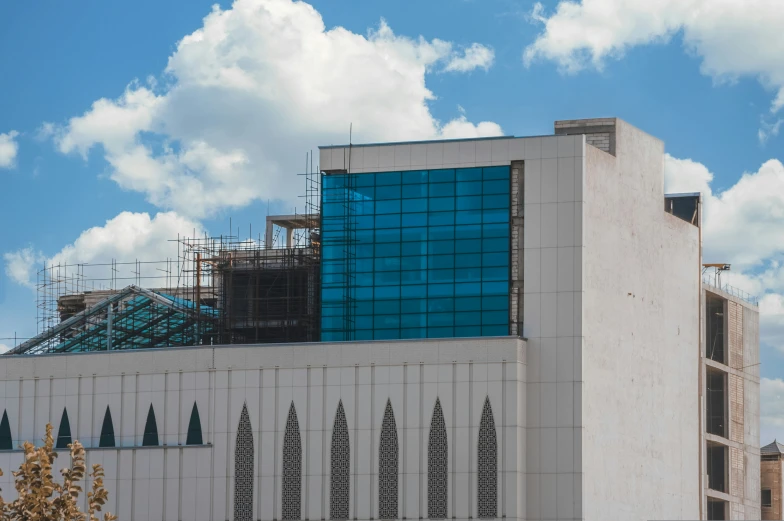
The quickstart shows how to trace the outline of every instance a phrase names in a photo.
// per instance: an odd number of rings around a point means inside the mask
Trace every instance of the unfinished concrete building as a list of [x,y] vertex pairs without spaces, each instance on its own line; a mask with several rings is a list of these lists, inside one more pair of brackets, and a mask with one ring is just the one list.
[[[37,436],[48,421],[85,443],[90,462],[105,465],[110,510],[126,520],[289,520],[496,519],[536,521],[687,519],[752,519],[759,516],[758,359],[756,307],[732,288],[702,274],[700,194],[663,194],[664,143],[617,118],[555,122],[555,135],[321,147],[319,167],[308,186],[306,216],[269,217],[264,241],[233,238],[180,239],[185,253],[158,288],[185,288],[187,295],[143,291],[134,284],[61,322],[60,328],[81,328],[67,341],[54,326],[0,360],[0,468],[15,467],[22,455],[13,447]],[[13,490],[9,475],[0,478],[0,488]]]

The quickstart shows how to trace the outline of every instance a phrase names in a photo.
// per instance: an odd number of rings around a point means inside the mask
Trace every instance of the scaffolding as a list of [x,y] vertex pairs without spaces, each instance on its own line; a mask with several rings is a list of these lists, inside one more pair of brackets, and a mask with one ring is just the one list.
[[176,237],[177,258],[163,261],[112,262],[103,264],[58,264],[46,266],[38,272],[37,311],[38,335],[10,350],[11,354],[151,348],[193,345],[311,342],[320,340],[321,306],[320,175],[311,153],[306,157],[305,182],[305,212],[282,216],[268,216],[264,236],[254,238],[250,226],[247,237],[241,238],[239,230],[226,236]]

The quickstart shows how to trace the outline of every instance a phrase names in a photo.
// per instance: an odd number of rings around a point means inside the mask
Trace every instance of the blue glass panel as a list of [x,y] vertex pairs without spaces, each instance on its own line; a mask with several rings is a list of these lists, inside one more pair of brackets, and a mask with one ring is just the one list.
[[434,226],[451,225],[455,224],[455,212],[432,212],[428,214],[428,223],[430,226]]
[[454,313],[428,313],[427,317],[428,327],[435,327],[454,326]]
[[442,197],[454,197],[456,192],[454,184],[450,183],[443,183],[439,184],[429,184],[429,198]]
[[507,238],[492,238],[488,239],[482,239],[482,253],[495,252],[501,252],[509,250],[509,242]]
[[322,299],[326,302],[332,301],[335,302],[343,302],[345,299],[345,292],[343,288],[336,288],[322,287]]
[[428,236],[428,229],[425,227],[413,227],[411,228],[406,228],[401,232],[402,240],[407,242],[414,241],[423,241],[427,240]]
[[401,298],[423,298],[427,296],[427,284],[422,284],[418,285],[409,285],[400,287],[401,293]]
[[[365,229],[374,229],[374,216],[354,216],[348,218],[349,223],[343,226],[345,228],[351,225],[351,221],[353,221],[354,228],[358,230]],[[346,242],[346,237],[342,242]]]
[[333,331],[329,331],[323,328],[321,335],[322,342],[337,342],[345,340],[345,333],[341,332]]
[[354,274],[355,285],[361,286],[372,286],[374,277],[373,273],[358,272]]
[[482,211],[457,211],[455,224],[460,225],[465,225],[480,224],[482,221]]
[[478,254],[456,254],[455,257],[455,268],[464,268],[477,267],[481,266],[482,260],[482,255]]
[[481,273],[481,277],[483,281],[504,281],[508,280],[509,276],[509,272],[507,267],[493,267],[489,268],[482,268]]
[[482,261],[482,267],[504,266],[508,266],[509,260],[509,253],[484,253],[481,255]]
[[408,256],[406,257],[401,257],[400,264],[400,269],[405,271],[408,270],[419,270],[426,269],[428,256]]
[[481,228],[481,232],[482,238],[505,237],[509,237],[509,227],[508,223],[494,223],[492,224],[484,224]]
[[342,188],[345,184],[345,175],[335,174],[330,175],[324,175],[324,185],[325,189]]
[[376,228],[400,228],[401,224],[401,214],[389,214],[387,215],[382,215],[376,216]]
[[373,300],[374,289],[371,285],[367,287],[356,287],[356,291],[355,298],[362,300]]
[[485,180],[492,179],[504,179],[508,180],[510,173],[510,168],[507,166],[497,166],[495,167],[487,167],[483,168],[483,177]]
[[429,298],[427,301],[427,312],[450,312],[454,311],[454,298]]
[[423,298],[417,299],[401,299],[401,312],[405,314],[409,313],[413,313],[423,315],[427,312],[428,308],[428,300]]
[[455,311],[479,311],[481,308],[482,300],[478,297],[459,297],[454,299],[455,301]]
[[400,339],[419,339],[426,338],[427,330],[424,328],[419,328],[415,329],[400,329]]
[[432,255],[449,254],[455,253],[454,252],[455,241],[432,241],[427,243],[428,247],[428,254]]
[[406,328],[416,328],[425,327],[427,322],[426,317],[428,316],[424,313],[419,314],[405,314],[401,315],[400,319],[401,327]]
[[401,244],[398,242],[392,242],[390,243],[380,243],[376,244],[375,251],[376,257],[399,257],[401,254]]
[[454,240],[454,250],[456,254],[465,254],[474,252],[479,251],[480,245],[479,241],[472,239],[465,239],[461,240]]
[[373,330],[357,330],[353,335],[352,340],[360,341],[373,340]]
[[374,186],[375,182],[376,176],[372,174],[352,174],[353,180],[352,178],[351,185],[354,187],[370,187]]
[[482,325],[499,325],[508,324],[508,317],[507,312],[503,311],[482,311]]
[[395,285],[389,286],[377,286],[374,290],[376,300],[377,299],[388,299],[399,298],[401,293],[401,286]]
[[379,329],[398,328],[400,325],[400,315],[375,315],[373,321],[374,319],[374,328]]
[[465,181],[481,181],[483,176],[481,168],[464,168],[456,170],[456,177],[458,185]]
[[481,327],[477,326],[455,326],[455,337],[462,338],[469,338],[482,336],[481,333]]
[[457,183],[456,188],[456,196],[474,196],[479,197],[482,192],[482,181],[472,181],[470,182],[461,182]]
[[427,271],[428,275],[428,283],[450,283],[454,281],[454,269],[431,269]]
[[357,329],[373,329],[373,318],[372,314],[367,316],[356,316],[354,320]]
[[477,296],[481,294],[482,288],[482,283],[477,282],[475,283],[455,283],[455,296]]
[[428,332],[427,334],[428,338],[449,338],[454,336],[454,327],[434,327],[432,328],[428,328]]
[[436,255],[429,257],[427,265],[431,269],[439,269],[454,268],[455,260],[454,255]]
[[322,277],[322,283],[325,285],[341,285],[347,283],[347,276],[343,273],[331,273],[329,274],[324,274]]
[[360,258],[367,257],[373,257],[374,253],[374,246],[371,244],[358,244],[352,248],[354,252],[356,257]]
[[[404,184],[402,187],[402,198],[405,199],[422,198],[426,198],[428,194],[428,184]],[[404,210],[405,212],[405,205]]]
[[505,295],[503,296],[498,296],[482,297],[482,310],[508,310],[509,302],[509,297]]
[[[400,271],[401,267],[401,259],[398,257],[380,257],[375,259],[375,265],[374,267],[376,271]],[[502,268],[487,268],[497,270]]]
[[354,262],[355,271],[358,272],[364,273],[368,272],[372,272],[374,268],[374,258],[357,258]]
[[455,226],[438,226],[436,227],[430,227],[428,230],[428,240],[451,240],[455,238]]
[[456,210],[472,210],[477,211],[481,210],[482,206],[482,196],[460,196],[456,198]]
[[400,285],[400,272],[375,272],[373,284],[374,283],[376,287],[381,286]]
[[483,223],[496,223],[509,222],[510,218],[508,209],[497,209],[493,210],[487,210],[483,211]]
[[402,244],[402,255],[406,256],[415,255],[426,254],[428,251],[427,246],[427,242],[423,241],[419,241],[417,242],[406,242]]
[[381,229],[376,231],[376,243],[385,243],[394,242],[399,243],[401,239],[401,231],[398,227],[398,229]]
[[476,282],[481,281],[482,274],[482,270],[479,268],[459,268],[455,270],[455,282]]
[[503,294],[508,294],[508,284],[507,280],[502,282],[482,282],[482,292],[484,295]]
[[401,172],[388,172],[386,173],[379,173],[375,174],[376,180],[375,184],[377,188],[378,187],[384,185],[397,185],[401,184]]
[[376,201],[375,205],[377,214],[401,213],[401,200],[386,200],[384,201]]
[[322,249],[322,259],[326,261],[326,260],[330,260],[341,259],[344,254],[344,250],[343,245],[325,245]]
[[440,169],[438,170],[430,170],[429,175],[429,179],[431,183],[454,183],[455,179],[455,169]]
[[510,198],[508,194],[500,194],[498,195],[484,195],[482,198],[482,204],[484,209],[508,209],[510,205]]
[[509,330],[508,325],[496,325],[494,326],[482,326],[482,336],[509,336]]
[[462,239],[480,239],[482,236],[481,225],[475,224],[473,225],[460,225],[458,228],[459,232],[458,237]]
[[375,199],[378,200],[401,199],[401,188],[398,184],[397,186],[380,186],[375,189]]
[[402,173],[402,180],[403,184],[424,184],[428,182],[428,171],[408,171]]
[[444,297],[451,296],[455,294],[455,284],[449,283],[444,284],[428,284],[427,291],[428,297]]
[[455,313],[455,324],[463,326],[478,326],[482,324],[482,314],[478,311],[474,311],[472,312],[459,312]]
[[403,213],[411,213],[426,212],[428,209],[428,200],[423,198],[419,198],[415,199],[406,199],[402,200],[401,208]]
[[330,203],[326,203],[322,205],[322,215],[326,218],[341,216],[344,214],[345,209],[345,205],[341,203],[337,202],[332,202]]
[[429,211],[433,212],[436,211],[453,211],[455,208],[455,201],[454,197],[440,197],[436,198],[431,198],[429,201]]
[[373,307],[373,313],[377,315],[400,315],[400,300],[377,300]]
[[427,226],[428,222],[427,213],[414,213],[410,214],[402,214],[402,227],[420,227]]
[[419,284],[423,284],[427,282],[427,269],[420,269],[422,270],[402,271],[400,272],[401,280],[401,284],[406,285]]

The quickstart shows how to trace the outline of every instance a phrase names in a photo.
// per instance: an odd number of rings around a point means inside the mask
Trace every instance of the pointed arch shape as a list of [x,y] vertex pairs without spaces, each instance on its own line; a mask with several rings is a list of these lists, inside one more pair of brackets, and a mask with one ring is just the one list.
[[292,400],[289,411],[284,434],[282,466],[282,520],[301,520],[301,483],[302,451],[301,438],[296,409]]
[[13,441],[10,428],[10,425],[7,414],[7,410],[4,410],[3,416],[0,422],[0,450],[13,450]]
[[350,440],[344,408],[340,399],[335,416],[333,427],[331,443],[330,490],[330,520],[349,520],[350,492]]
[[428,519],[446,519],[448,511],[448,440],[443,411],[439,399],[437,397],[432,417],[428,445]]
[[[194,403],[190,417],[186,439],[186,445],[203,445],[203,438],[199,412],[196,401]],[[244,411],[246,408],[244,405]]]
[[159,446],[159,441],[157,424],[153,405],[151,404],[149,408],[143,435],[142,446]]
[[99,441],[99,447],[115,447],[115,432],[114,432],[112,416],[110,411],[110,407],[107,405],[102,425]]
[[399,449],[395,418],[390,398],[388,399],[383,417],[379,444],[378,503],[378,518],[383,520],[398,519],[398,477]]
[[493,519],[497,517],[498,477],[497,470],[498,456],[497,437],[491,404],[488,396],[485,401],[480,422],[477,451],[477,495],[478,518],[483,519]]
[[[254,444],[253,435],[246,402],[241,413],[236,436],[235,453],[234,521],[253,521],[253,494],[254,472]],[[193,410],[197,412],[195,404]],[[199,437],[201,432],[199,426]]]
[[68,445],[72,443],[71,429],[68,415],[67,408],[64,408],[60,423],[58,430],[56,445],[55,447],[59,449],[64,449],[68,448]]

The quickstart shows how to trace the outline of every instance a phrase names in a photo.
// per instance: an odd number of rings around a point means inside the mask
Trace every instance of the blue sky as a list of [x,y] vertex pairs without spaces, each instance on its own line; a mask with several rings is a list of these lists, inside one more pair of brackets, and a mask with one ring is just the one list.
[[[708,10],[708,0],[650,2],[625,0],[595,0],[592,4],[501,0],[365,2],[313,0],[309,6],[285,0],[246,0],[218,3],[222,11],[212,11],[213,1],[139,0],[130,5],[114,2],[52,2],[43,10],[29,2],[0,3],[0,99],[0,218],[2,222],[0,289],[0,345],[36,333],[35,272],[45,261],[83,262],[160,258],[172,254],[167,238],[196,229],[216,234],[228,232],[230,222],[260,231],[266,211],[287,212],[298,206],[304,153],[320,145],[347,141],[349,122],[353,122],[355,141],[486,135],[501,132],[508,135],[550,134],[555,119],[617,116],[664,140],[669,154],[666,166],[668,189],[709,191],[705,243],[708,260],[734,263],[731,283],[762,297],[763,441],[784,429],[784,406],[778,398],[784,390],[784,273],[780,270],[784,240],[784,138],[778,132],[784,98],[784,37],[780,33],[784,9],[777,0],[726,1],[722,10]],[[617,13],[615,19],[599,16],[602,8]]]

